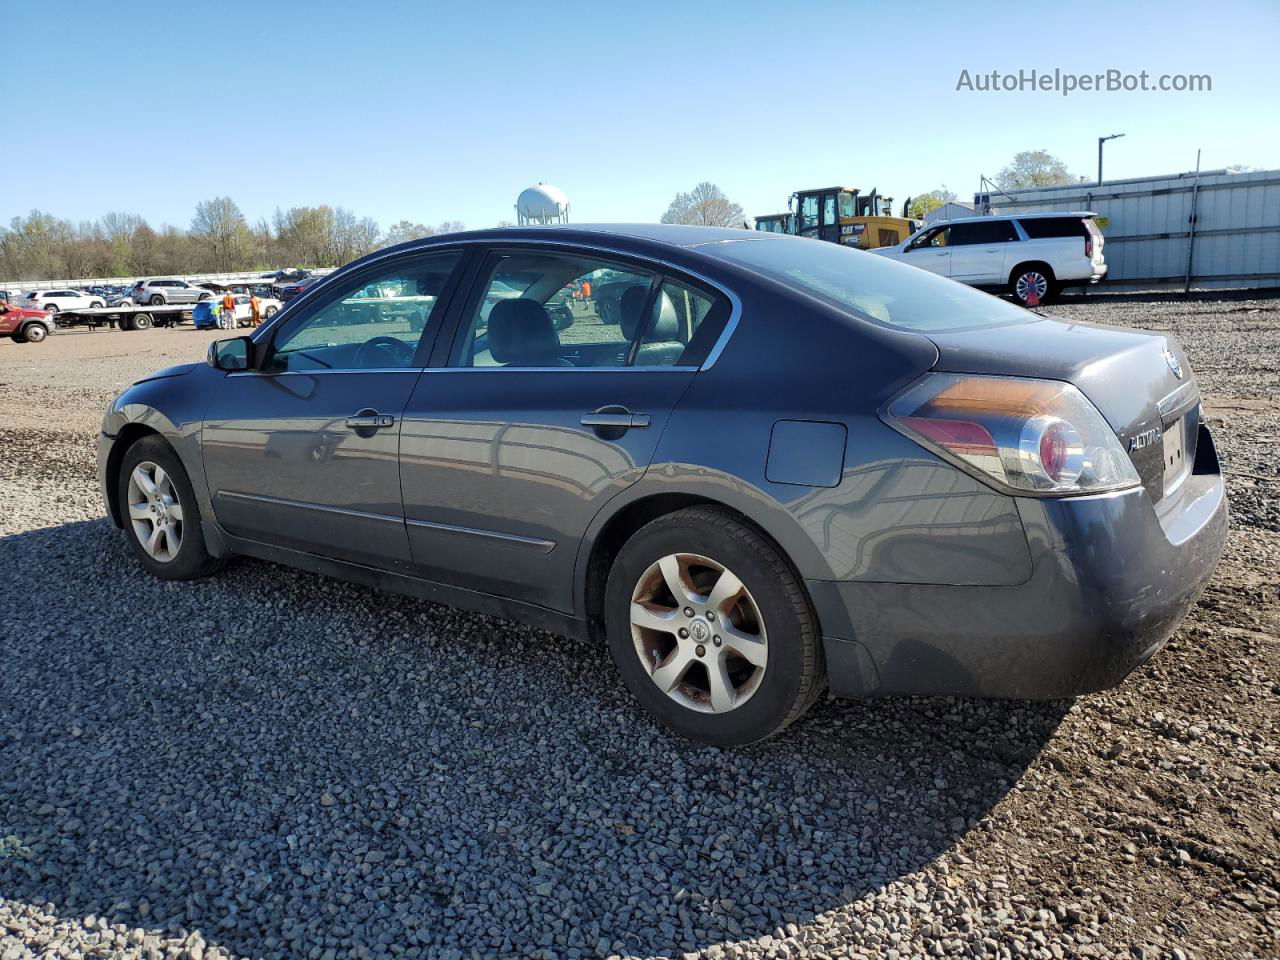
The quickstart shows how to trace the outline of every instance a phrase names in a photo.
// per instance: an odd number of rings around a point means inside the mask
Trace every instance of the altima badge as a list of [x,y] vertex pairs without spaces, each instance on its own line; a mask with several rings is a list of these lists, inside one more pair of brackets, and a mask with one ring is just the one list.
[[1161,431],[1157,428],[1153,428],[1134,435],[1130,440],[1128,447],[1129,452],[1133,452],[1145,449],[1161,439]]
[[1183,369],[1178,359],[1166,342],[1163,348],[1163,355],[1166,362],[1170,369],[1180,381],[1183,377]]

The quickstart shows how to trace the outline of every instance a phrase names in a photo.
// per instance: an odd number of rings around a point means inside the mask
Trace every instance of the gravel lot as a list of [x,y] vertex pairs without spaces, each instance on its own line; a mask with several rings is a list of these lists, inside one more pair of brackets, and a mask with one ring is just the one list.
[[1275,957],[1280,954],[1280,477],[1280,300],[1109,301],[1094,297],[1053,307],[1058,316],[1176,332],[1200,376],[1231,488],[1234,526],[1220,573],[1168,648],[1116,690],[1063,703],[922,699],[823,703],[781,738],[747,750],[721,751],[677,741],[650,723],[617,682],[604,648],[252,561],[208,581],[180,586],[147,579],[104,518],[94,479],[94,437],[108,397],[145,370],[202,356],[209,336],[189,330],[61,332],[40,346],[0,342],[0,637],[0,956],[531,957],[872,957],[969,956]]

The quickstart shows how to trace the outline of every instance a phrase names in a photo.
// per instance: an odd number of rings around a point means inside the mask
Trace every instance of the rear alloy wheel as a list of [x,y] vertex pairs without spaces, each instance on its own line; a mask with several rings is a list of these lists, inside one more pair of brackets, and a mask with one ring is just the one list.
[[774,546],[755,529],[724,510],[700,507],[677,511],[645,525],[623,545],[610,572],[605,595],[606,629],[612,657],[629,689],[653,716],[686,737],[719,746],[742,745],[774,735],[802,715],[822,692],[824,676],[821,644],[815,620],[798,578]]
[[92,309],[102,309],[105,305],[102,301],[96,300],[90,302],[89,307]]
[[150,297],[149,302],[150,305],[155,306],[164,305],[165,301],[164,297],[159,294],[155,294]]
[[41,342],[47,337],[48,333],[46,327],[39,323],[31,323],[22,329],[22,337],[26,342],[37,343]]
[[745,704],[758,688],[768,663],[768,636],[756,601],[735,574],[712,559],[694,554],[670,554],[653,563],[639,579],[630,601],[631,632],[636,654],[659,689],[682,706],[702,712],[725,713]]
[[188,580],[214,572],[222,564],[207,553],[200,523],[200,512],[186,471],[174,450],[160,436],[147,436],[125,451],[118,480],[118,504],[133,552],[150,573],[163,579]]
[[1037,264],[1019,268],[1015,273],[1010,288],[1013,297],[1020,303],[1026,305],[1034,292],[1038,304],[1043,303],[1052,298],[1054,291],[1054,281],[1051,272]]
[[44,305],[43,310],[51,316],[55,316],[59,311],[59,307],[55,304],[52,303]]

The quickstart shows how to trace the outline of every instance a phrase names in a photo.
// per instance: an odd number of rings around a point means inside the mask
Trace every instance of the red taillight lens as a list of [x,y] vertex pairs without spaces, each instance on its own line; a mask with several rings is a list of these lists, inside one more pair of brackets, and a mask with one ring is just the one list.
[[1085,257],[1090,260],[1092,256],[1092,236],[1086,236],[1084,243]]
[[960,455],[996,455],[997,449],[994,439],[989,431],[981,425],[971,421],[936,419],[924,417],[903,417],[901,422],[923,436]]

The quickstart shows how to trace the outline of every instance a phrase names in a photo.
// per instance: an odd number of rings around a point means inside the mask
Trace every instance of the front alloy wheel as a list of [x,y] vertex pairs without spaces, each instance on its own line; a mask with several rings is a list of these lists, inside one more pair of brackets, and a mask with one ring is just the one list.
[[724,713],[743,705],[758,690],[768,663],[768,639],[761,613],[752,595],[733,572],[710,558],[692,554],[670,554],[653,563],[638,580],[631,598],[631,631],[636,653],[657,688],[683,706],[703,712]]
[[162,467],[147,459],[137,464],[129,475],[127,510],[131,528],[139,544],[148,556],[161,563],[169,563],[176,559],[181,548],[183,527],[183,506],[172,480]]

